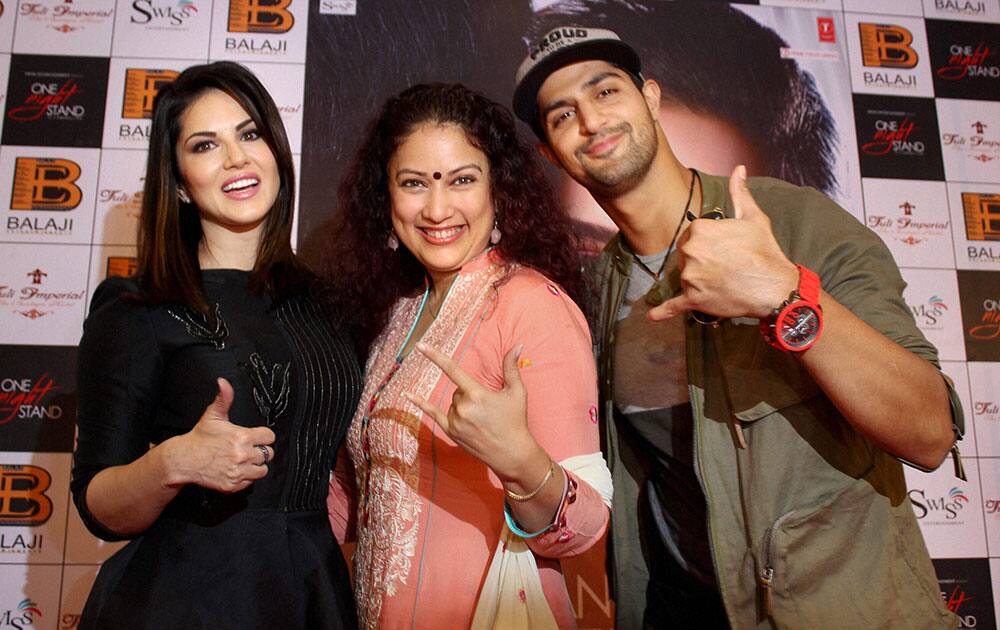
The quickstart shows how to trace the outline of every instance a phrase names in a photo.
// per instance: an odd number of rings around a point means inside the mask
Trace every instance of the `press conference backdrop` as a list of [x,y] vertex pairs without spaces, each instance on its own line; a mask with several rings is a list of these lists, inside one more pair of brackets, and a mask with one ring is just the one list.
[[[301,176],[296,235],[303,256],[319,259],[336,207],[336,188],[366,122],[382,99],[416,81],[462,81],[507,104],[514,71],[525,51],[525,33],[546,27],[549,13],[567,8],[545,1],[278,0],[4,0],[0,6],[0,140],[0,628],[74,628],[99,564],[121,546],[97,541],[85,531],[67,493],[76,413],[75,354],[90,296],[103,278],[132,272],[151,104],[157,90],[188,65],[226,58],[244,63],[260,76],[281,109]],[[747,3],[577,1],[558,19],[612,27],[639,48],[651,77],[672,76],[666,92],[685,74],[703,78],[702,88],[726,86],[714,102],[735,99],[731,114],[707,110],[743,143],[710,142],[704,107],[690,104],[666,110],[662,119],[676,151],[685,162],[711,172],[727,172],[732,163],[748,162],[752,174],[779,175],[820,186],[888,244],[909,286],[904,296],[923,332],[939,349],[944,371],[954,379],[966,411],[966,436],[961,445],[969,481],[957,480],[949,462],[930,475],[907,469],[910,499],[938,571],[942,596],[966,627],[996,628],[1000,601],[1000,101],[1000,0],[763,0]],[[568,589],[583,628],[610,628],[612,609],[600,550],[566,564]],[[797,71],[830,124],[799,132],[791,123],[798,104],[783,115],[761,68],[776,65]],[[593,241],[607,238],[607,222],[580,191],[553,170],[553,181]],[[661,42],[702,31],[711,45],[687,59]],[[775,39],[760,49],[743,42],[751,31]],[[820,155],[819,178],[794,173]],[[732,34],[730,8],[751,19]],[[739,54],[728,57],[710,52],[735,43]]]

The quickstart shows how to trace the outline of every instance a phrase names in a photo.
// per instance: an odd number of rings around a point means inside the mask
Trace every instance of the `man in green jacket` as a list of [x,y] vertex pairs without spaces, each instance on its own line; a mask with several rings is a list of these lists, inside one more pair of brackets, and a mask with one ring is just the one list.
[[939,371],[935,348],[922,336],[901,296],[904,284],[887,248],[877,237],[821,193],[769,178],[751,178],[738,166],[728,180],[687,169],[675,157],[658,121],[660,90],[655,81],[642,78],[638,54],[609,30],[573,26],[553,29],[535,44],[517,72],[514,111],[537,131],[544,155],[587,189],[621,231],[605,249],[597,266],[602,298],[595,340],[599,355],[605,447],[615,486],[611,552],[619,627],[829,628],[834,627],[953,628],[958,620],[943,607],[933,568],[907,497],[901,460],[924,470],[934,469],[952,449],[963,425],[955,391]]

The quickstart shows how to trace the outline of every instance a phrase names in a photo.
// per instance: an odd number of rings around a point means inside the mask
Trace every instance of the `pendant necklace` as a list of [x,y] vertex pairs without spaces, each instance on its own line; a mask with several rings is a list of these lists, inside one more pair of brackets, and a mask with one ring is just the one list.
[[663,275],[669,258],[673,250],[680,233],[689,213],[690,205],[693,199],[694,184],[699,181],[699,176],[696,170],[690,169],[692,176],[686,202],[681,213],[681,217],[676,228],[658,271],[654,272],[633,252],[633,259],[639,267],[653,278],[654,284],[646,294],[644,300],[649,306],[657,306],[666,300],[670,291],[667,280]]

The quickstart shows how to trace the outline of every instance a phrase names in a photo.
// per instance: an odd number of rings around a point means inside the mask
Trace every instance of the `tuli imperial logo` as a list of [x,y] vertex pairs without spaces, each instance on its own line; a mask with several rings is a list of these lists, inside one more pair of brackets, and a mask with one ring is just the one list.
[[921,520],[930,515],[932,521],[939,515],[943,516],[944,520],[951,524],[955,522],[959,514],[969,502],[969,499],[961,488],[953,487],[946,495],[935,497],[927,497],[925,491],[921,489],[910,489],[908,495],[917,518]]
[[55,309],[78,308],[80,302],[85,298],[85,290],[73,291],[51,291],[40,285],[44,284],[44,280],[49,274],[39,268],[26,273],[31,282],[25,286],[18,288],[0,283],[0,307],[9,308],[11,312],[19,315],[25,318],[34,320],[54,313]]
[[942,133],[942,147],[948,150],[961,152],[966,158],[980,162],[984,164],[1000,159],[1000,141],[986,132],[991,126],[979,120],[977,120],[968,125],[966,133]]
[[868,227],[886,239],[896,240],[910,246],[926,241],[931,238],[944,236],[949,229],[950,221],[922,221],[912,215],[917,205],[905,200],[897,208],[902,212],[895,216],[883,215],[868,215],[867,220]]

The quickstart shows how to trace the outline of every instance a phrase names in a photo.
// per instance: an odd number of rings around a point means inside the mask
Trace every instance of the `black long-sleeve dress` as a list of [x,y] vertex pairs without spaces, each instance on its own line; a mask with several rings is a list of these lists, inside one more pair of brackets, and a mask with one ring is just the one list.
[[277,435],[268,475],[241,492],[226,494],[186,485],[152,525],[103,565],[79,622],[81,630],[119,628],[349,628],[357,625],[346,563],[330,530],[325,509],[328,477],[358,400],[362,375],[348,340],[333,329],[315,299],[303,294],[277,304],[248,290],[249,273],[235,270],[206,270],[202,276],[210,312],[205,316],[175,305],[147,306],[128,299],[138,289],[131,279],[109,278],[96,291],[79,350],[78,438],[71,492],[84,521],[94,534],[108,540],[122,539],[95,520],[86,507],[85,495],[90,479],[102,469],[135,461],[153,445],[191,430],[217,392],[216,377],[226,377],[236,391],[229,420],[244,427],[269,426]]

